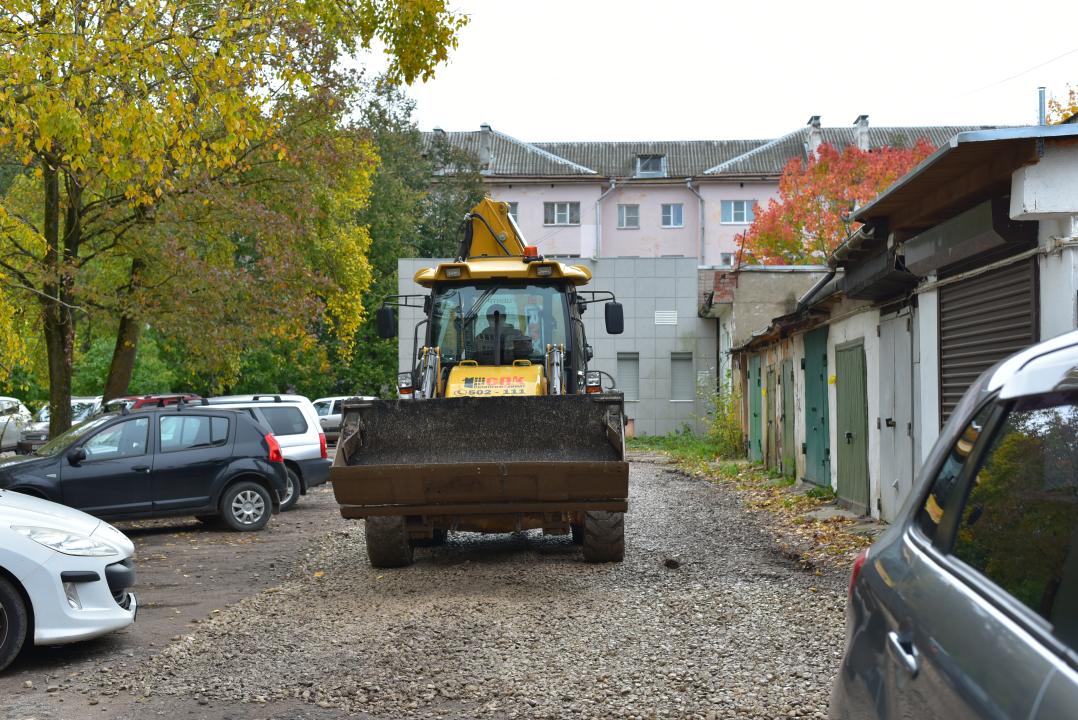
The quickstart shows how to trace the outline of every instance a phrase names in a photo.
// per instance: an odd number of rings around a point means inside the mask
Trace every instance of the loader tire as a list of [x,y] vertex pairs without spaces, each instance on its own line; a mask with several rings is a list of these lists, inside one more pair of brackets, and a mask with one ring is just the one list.
[[590,511],[585,513],[583,528],[583,546],[582,550],[585,561],[594,563],[603,562],[621,562],[624,557],[624,513],[601,511]]
[[372,568],[393,568],[409,566],[413,561],[413,548],[409,539],[403,516],[376,516],[365,518],[365,535],[368,558]]

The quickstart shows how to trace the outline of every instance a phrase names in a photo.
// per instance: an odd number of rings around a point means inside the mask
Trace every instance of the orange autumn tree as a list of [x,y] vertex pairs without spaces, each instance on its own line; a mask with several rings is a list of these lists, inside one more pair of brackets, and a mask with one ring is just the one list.
[[780,178],[778,199],[771,199],[766,207],[756,206],[754,223],[740,238],[741,251],[738,264],[764,264],[769,265],[822,263],[857,224],[848,224],[847,216],[852,209],[866,204],[934,151],[935,147],[923,137],[911,147],[883,147],[867,151],[851,145],[841,150],[824,143],[807,162],[795,157],[787,164]]

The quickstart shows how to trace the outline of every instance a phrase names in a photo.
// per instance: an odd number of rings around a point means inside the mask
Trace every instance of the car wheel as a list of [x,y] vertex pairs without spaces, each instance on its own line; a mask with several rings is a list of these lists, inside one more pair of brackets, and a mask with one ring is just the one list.
[[272,503],[268,490],[253,481],[243,481],[231,486],[225,491],[220,503],[221,517],[226,525],[234,531],[254,531],[263,529],[269,521],[272,510]]
[[6,578],[0,577],[0,671],[4,670],[15,658],[21,650],[27,633],[28,623],[28,617],[26,607],[18,590]]
[[285,493],[280,497],[280,511],[284,512],[292,508],[298,502],[301,491],[301,482],[297,474],[290,468],[286,468],[286,472],[287,476]]

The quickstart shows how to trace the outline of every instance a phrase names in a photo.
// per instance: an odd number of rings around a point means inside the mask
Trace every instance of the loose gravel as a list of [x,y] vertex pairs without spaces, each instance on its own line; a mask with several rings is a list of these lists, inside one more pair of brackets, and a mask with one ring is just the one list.
[[679,474],[663,465],[633,463],[625,563],[586,565],[568,538],[531,533],[499,536],[453,534],[445,547],[417,551],[417,564],[402,570],[374,570],[367,565],[361,523],[340,522],[309,547],[290,580],[221,610],[137,669],[96,677],[84,692],[125,690],[135,696],[196,696],[204,706],[239,701],[262,704],[297,703],[378,718],[748,718],[825,717],[829,690],[840,660],[843,637],[844,577],[806,572],[777,552],[756,517],[743,510],[731,490]]

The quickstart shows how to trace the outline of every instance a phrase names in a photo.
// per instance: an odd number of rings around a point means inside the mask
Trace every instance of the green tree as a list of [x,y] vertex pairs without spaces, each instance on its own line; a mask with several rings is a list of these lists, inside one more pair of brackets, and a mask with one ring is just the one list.
[[33,183],[16,179],[0,207],[0,268],[5,286],[27,292],[38,301],[48,364],[52,433],[68,427],[77,315],[95,301],[83,294],[84,278],[123,246],[131,230],[152,222],[165,198],[207,188],[245,163],[252,151],[271,143],[282,119],[274,111],[274,98],[309,96],[337,72],[337,58],[379,40],[390,57],[390,74],[406,82],[429,77],[454,44],[464,19],[448,10],[442,0],[339,0],[331,3],[296,0],[231,0],[206,5],[167,0],[97,0],[43,5],[26,0],[10,0],[0,20],[0,153],[15,156],[34,171]]

